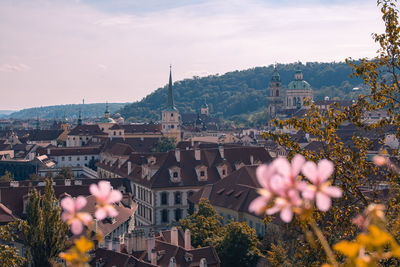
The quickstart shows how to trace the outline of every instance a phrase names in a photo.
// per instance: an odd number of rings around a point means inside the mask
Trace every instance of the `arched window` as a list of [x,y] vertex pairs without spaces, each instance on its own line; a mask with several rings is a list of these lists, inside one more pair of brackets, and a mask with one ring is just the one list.
[[168,203],[167,193],[166,192],[162,192],[161,195],[161,205],[167,205]]
[[179,192],[175,192],[175,204],[181,204],[182,200],[181,193]]
[[182,209],[176,209],[175,212],[175,221],[179,221],[182,217]]
[[163,223],[167,223],[169,221],[168,210],[165,209],[161,211],[161,220]]

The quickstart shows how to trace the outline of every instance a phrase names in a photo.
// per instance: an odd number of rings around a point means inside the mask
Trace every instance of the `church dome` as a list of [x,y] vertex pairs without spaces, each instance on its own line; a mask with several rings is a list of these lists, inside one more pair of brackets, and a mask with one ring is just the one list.
[[311,85],[303,79],[303,74],[299,67],[298,68],[295,73],[294,80],[289,83],[287,89],[294,90],[311,89]]
[[109,117],[110,118],[103,118],[98,122],[101,123],[116,123],[115,120]]
[[307,82],[304,80],[294,80],[289,83],[287,89],[301,90],[302,89],[311,89],[311,85]]

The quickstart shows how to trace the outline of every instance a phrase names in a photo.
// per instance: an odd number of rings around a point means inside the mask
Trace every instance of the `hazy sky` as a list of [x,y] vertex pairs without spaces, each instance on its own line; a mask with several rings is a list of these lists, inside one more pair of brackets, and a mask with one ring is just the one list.
[[86,103],[101,102],[132,102],[140,99],[168,82],[169,63],[173,65],[173,79],[177,80],[199,76],[268,65],[275,62],[284,63],[299,61],[342,61],[347,57],[373,57],[377,48],[371,38],[371,33],[384,31],[379,11],[374,0],[291,1],[263,0],[88,0],[0,0],[0,109],[18,109],[27,107],[59,104],[80,103],[84,97]]

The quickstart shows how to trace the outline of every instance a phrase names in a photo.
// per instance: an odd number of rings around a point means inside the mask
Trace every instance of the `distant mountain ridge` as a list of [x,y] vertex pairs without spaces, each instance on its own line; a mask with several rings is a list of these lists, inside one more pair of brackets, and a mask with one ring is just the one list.
[[[265,121],[268,102],[268,89],[273,70],[273,65],[263,67],[257,67],[245,70],[229,72],[222,75],[212,75],[200,78],[196,77],[175,82],[173,86],[174,102],[180,113],[199,112],[201,106],[206,99],[212,115],[248,125],[254,125]],[[310,83],[314,91],[314,100],[322,99],[326,96],[331,98],[348,99],[353,97],[353,88],[362,86],[362,81],[358,79],[350,79],[351,67],[342,62],[325,63],[310,62],[300,65],[305,80]],[[155,121],[160,119],[161,110],[165,107],[167,95],[167,85],[156,90],[141,100],[127,105],[120,112],[123,117],[131,121]],[[299,63],[278,64],[277,68],[282,81],[284,91],[288,83],[294,79],[295,70],[299,67]],[[166,84],[168,75],[166,72]]]
[[[70,119],[74,119],[78,118],[79,114],[79,110],[81,110],[83,118],[96,118],[104,116],[104,114],[106,107],[106,103],[94,103],[92,104],[76,104],[58,105],[41,107],[37,107],[25,109],[10,114],[6,117],[17,119],[30,119],[38,117],[42,119],[52,119],[59,120],[63,119],[65,114],[66,118]],[[110,113],[115,113],[128,103],[108,103]]]

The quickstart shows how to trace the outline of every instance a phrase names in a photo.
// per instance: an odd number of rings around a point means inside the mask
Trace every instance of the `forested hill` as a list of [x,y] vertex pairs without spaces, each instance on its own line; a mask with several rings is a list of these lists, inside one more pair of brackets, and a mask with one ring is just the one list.
[[[49,106],[30,108],[21,110],[10,114],[8,117],[16,119],[28,119],[35,118],[38,116],[42,119],[63,119],[65,115],[69,119],[76,119],[79,115],[79,110],[81,110],[83,118],[94,118],[103,117],[106,107],[106,103],[94,103],[92,104],[73,104],[63,105]],[[114,113],[127,104],[125,103],[108,103],[110,112]]]
[[[246,70],[230,72],[222,75],[213,75],[203,78],[195,77],[175,82],[173,86],[175,104],[181,113],[198,112],[205,99],[206,99],[212,115],[225,119],[252,125],[258,120],[264,121],[268,92],[267,88],[273,72],[273,65],[266,67],[258,67]],[[314,91],[315,99],[323,99],[326,95],[331,98],[348,99],[352,97],[352,89],[361,85],[361,80],[350,78],[351,68],[344,63],[307,63],[300,66],[305,80],[310,83]],[[158,89],[138,102],[126,105],[121,111],[122,116],[130,120],[135,121],[158,120],[160,116],[160,111],[165,106],[167,94],[167,86]],[[283,88],[294,78],[294,74],[298,64],[294,63],[291,64],[278,64],[277,68],[282,80]]]

